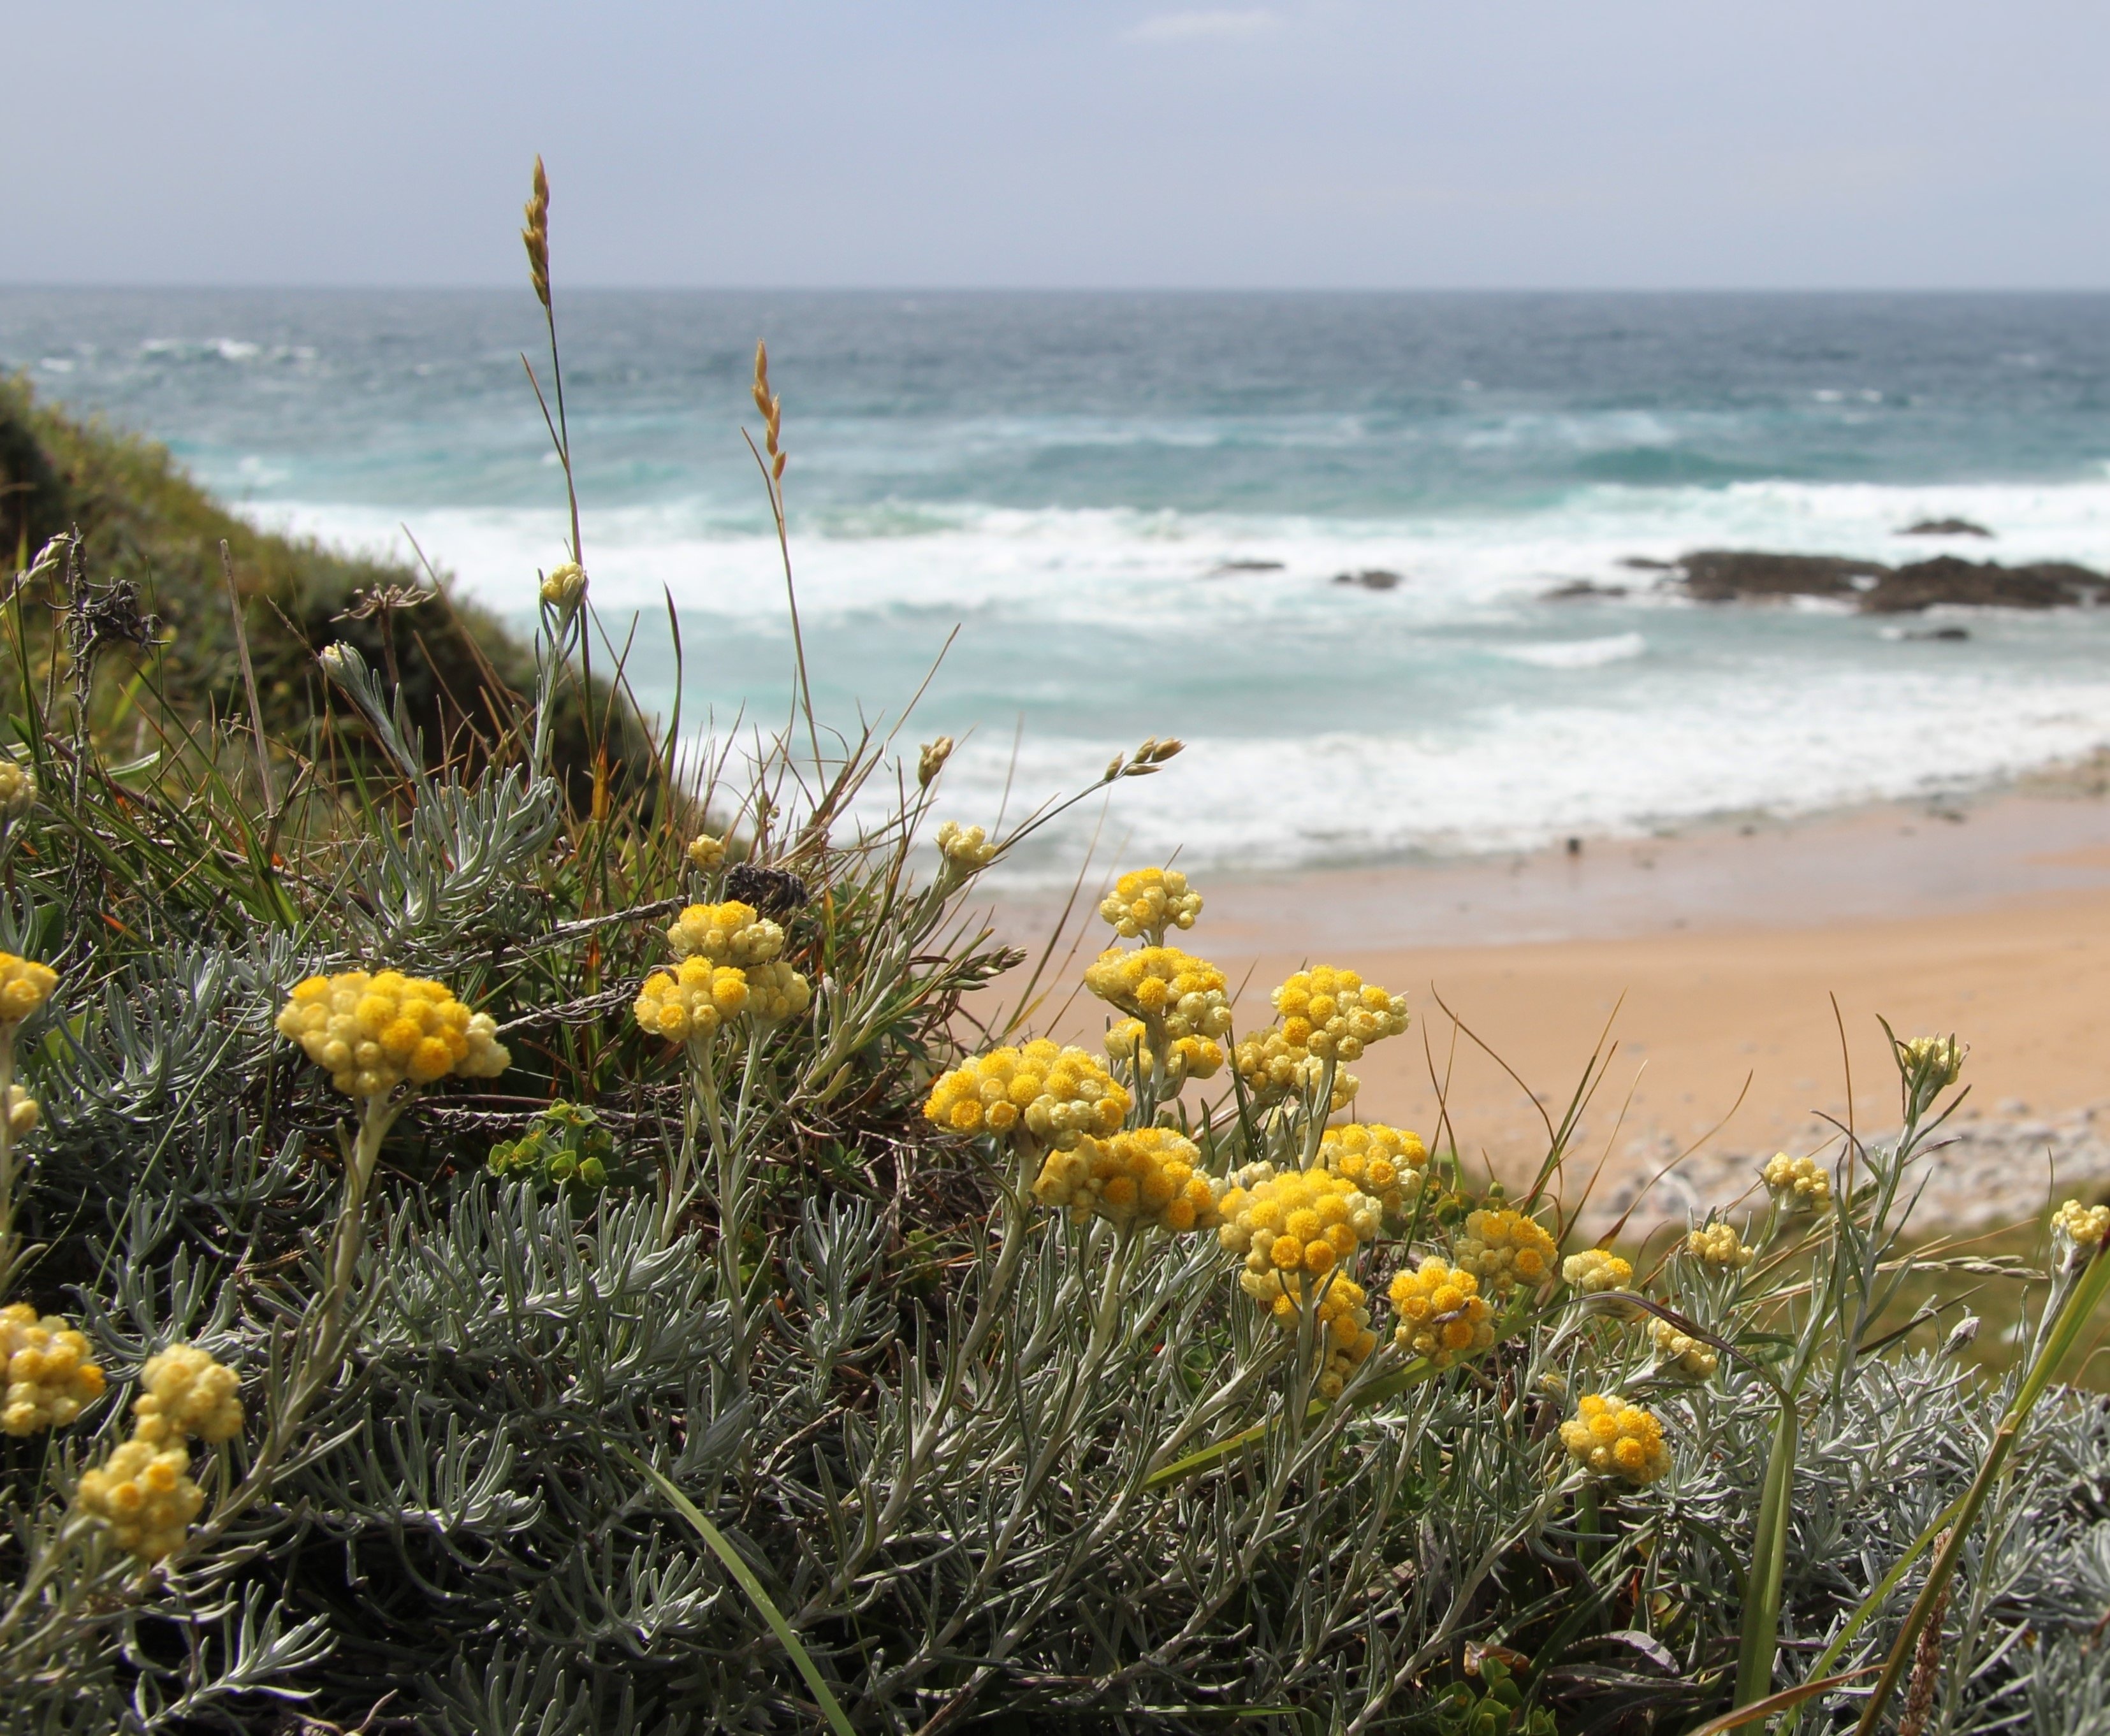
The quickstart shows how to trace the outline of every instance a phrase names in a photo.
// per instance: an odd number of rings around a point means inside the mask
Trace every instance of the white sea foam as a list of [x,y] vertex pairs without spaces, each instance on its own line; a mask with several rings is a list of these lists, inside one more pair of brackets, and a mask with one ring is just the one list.
[[[1190,750],[1165,776],[1117,789],[1112,823],[1147,852],[1180,847],[1193,862],[1257,866],[1530,846],[1575,832],[1636,832],[1727,811],[1794,812],[1984,782],[2110,742],[2110,611],[2058,617],[1981,616],[1967,644],[1906,644],[1841,604],[1811,611],[1700,608],[1657,587],[1657,575],[1621,564],[1709,545],[1851,554],[1901,562],[1940,552],[2110,564],[2110,481],[1909,487],[1773,481],[1711,489],[1582,488],[1534,513],[1372,521],[902,504],[795,530],[800,612],[819,671],[874,705],[904,699],[949,627],[965,622],[953,663],[932,690],[930,729],[991,728],[954,759],[947,811],[985,825],[1005,788],[1039,793],[1075,786],[1146,733],[1181,733]],[[691,622],[690,716],[781,703],[785,594],[774,542],[756,522],[691,502],[594,512],[587,548],[598,604],[612,616],[637,608],[653,635],[668,594]],[[535,572],[563,558],[563,514],[454,507],[409,517],[424,550],[482,602],[520,615]],[[269,522],[381,552],[408,553],[393,513],[298,505],[259,511]],[[1917,519],[1956,515],[1995,527],[1995,544],[1897,535]],[[1629,587],[1622,601],[1543,602],[1546,590],[1575,578]],[[1375,567],[1403,575],[1390,590],[1328,582]],[[1090,830],[1083,818],[1054,834],[1067,852]],[[1220,571],[1232,562],[1279,563],[1279,570]],[[1012,716],[1026,723],[1014,765]]]
[[1544,668],[1576,669],[1595,667],[1641,656],[1646,651],[1646,640],[1641,634],[1632,632],[1590,639],[1529,643],[1495,648],[1497,655]]

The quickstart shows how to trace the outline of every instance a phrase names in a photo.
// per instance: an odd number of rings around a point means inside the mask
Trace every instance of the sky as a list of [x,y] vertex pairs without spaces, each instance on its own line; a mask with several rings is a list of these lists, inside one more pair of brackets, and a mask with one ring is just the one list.
[[0,282],[106,284],[512,285],[520,276],[517,211],[537,150],[549,160],[557,275],[573,286],[1182,287],[2110,287],[2110,151],[2103,147],[2110,11],[2097,0],[1294,0],[1190,7],[1156,0],[633,0],[583,3],[102,0],[12,9]]

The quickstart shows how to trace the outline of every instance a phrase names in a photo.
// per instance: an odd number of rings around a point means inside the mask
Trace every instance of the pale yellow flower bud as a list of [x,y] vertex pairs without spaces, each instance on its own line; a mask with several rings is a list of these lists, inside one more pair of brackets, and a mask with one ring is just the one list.
[[584,569],[577,562],[567,561],[553,568],[542,581],[541,590],[541,601],[567,613],[576,608],[582,600],[587,590],[587,579]]

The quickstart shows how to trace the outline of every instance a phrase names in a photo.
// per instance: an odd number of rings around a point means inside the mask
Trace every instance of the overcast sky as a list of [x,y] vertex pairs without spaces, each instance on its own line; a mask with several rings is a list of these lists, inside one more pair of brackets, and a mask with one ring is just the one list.
[[538,148],[555,180],[557,273],[573,285],[1361,287],[2110,287],[2110,149],[2105,149],[2110,6],[2078,0],[1301,0],[1184,9],[1141,0],[797,0],[582,3],[105,0],[11,8],[0,280],[53,283],[507,285],[518,279],[518,206]]

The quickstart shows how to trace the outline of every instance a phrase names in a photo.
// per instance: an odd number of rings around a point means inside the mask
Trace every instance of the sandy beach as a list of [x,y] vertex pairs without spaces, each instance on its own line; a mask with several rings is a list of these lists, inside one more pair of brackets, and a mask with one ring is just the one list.
[[[1238,988],[1241,1028],[1266,1022],[1269,987],[1306,961],[1348,965],[1410,998],[1416,1025],[1360,1063],[1361,1114],[1433,1133],[1446,1105],[1460,1151],[1508,1176],[1529,1173],[1546,1146],[1540,1106],[1558,1120],[1602,1032],[1616,1047],[1575,1142],[1587,1169],[1605,1160],[1588,1217],[1601,1224],[1639,1196],[1637,1223],[1668,1223],[1743,1191],[1755,1158],[1815,1146],[1832,1116],[1868,1134],[1897,1124],[1897,1095],[1879,1016],[1903,1034],[1953,1031],[1970,1045],[1971,1096],[1927,1200],[1927,1218],[1959,1227],[2006,1221],[2034,1209],[2054,1185],[2085,1194],[2110,1185],[2110,1151],[2093,1118],[2110,1119],[2110,805],[2084,780],[2060,779],[1963,803],[1898,804],[1795,822],[1750,821],[1647,840],[1582,840],[1574,852],[1204,884],[1210,904],[1190,943],[1222,964]],[[1098,1030],[1098,1009],[1075,999],[1052,1018],[1069,1035]],[[999,918],[1007,933],[1044,934],[1047,911],[1012,905]],[[1643,1194],[1649,1176],[1694,1146],[1695,1154]],[[1487,1049],[1528,1084],[1537,1105]]]

